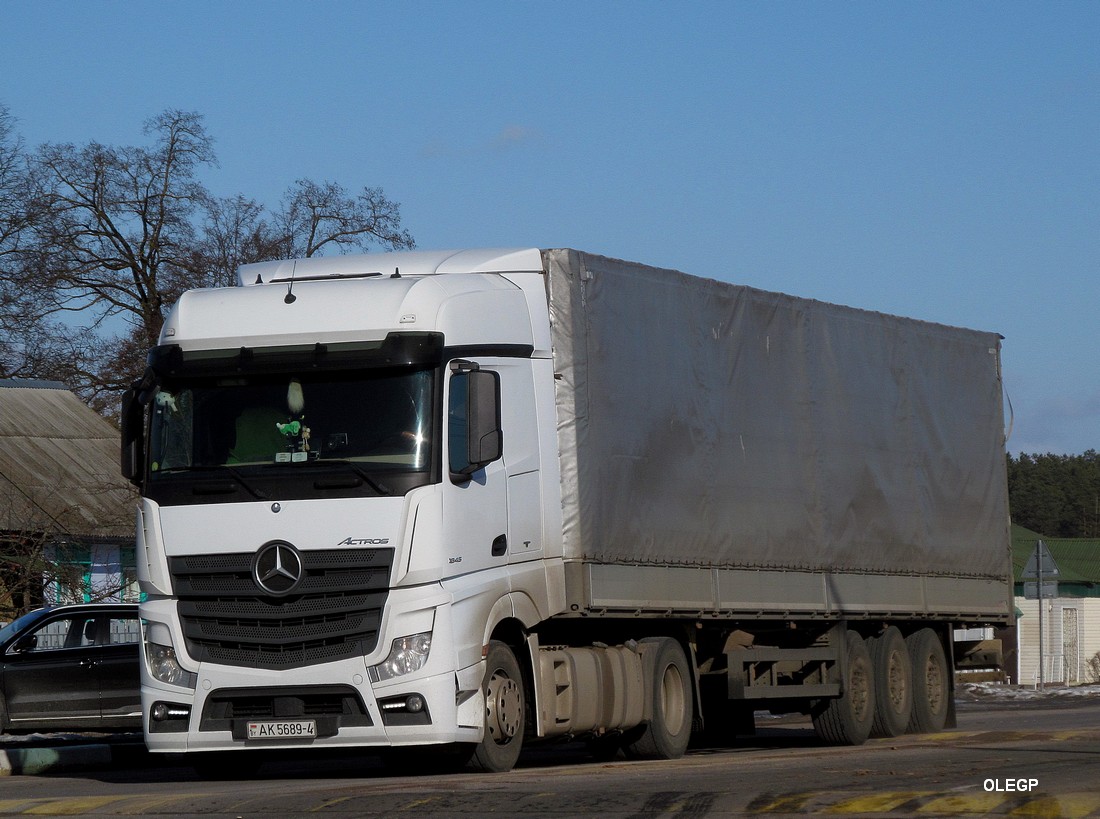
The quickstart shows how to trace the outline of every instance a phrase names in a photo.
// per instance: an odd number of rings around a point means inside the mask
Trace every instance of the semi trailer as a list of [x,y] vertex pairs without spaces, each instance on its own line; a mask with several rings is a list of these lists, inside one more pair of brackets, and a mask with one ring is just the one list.
[[824,743],[860,744],[870,737],[939,730],[954,723],[953,629],[1006,623],[1013,612],[999,335],[834,305],[565,249],[405,251],[242,265],[237,287],[186,291],[170,311],[143,376],[122,399],[122,471],[142,491],[136,531],[143,631],[142,705],[148,749],[239,761],[271,748],[370,748],[413,755],[446,749],[448,758],[486,772],[513,768],[525,742],[586,739],[598,752],[676,759],[696,733],[718,743],[752,731],[757,711],[807,713]]

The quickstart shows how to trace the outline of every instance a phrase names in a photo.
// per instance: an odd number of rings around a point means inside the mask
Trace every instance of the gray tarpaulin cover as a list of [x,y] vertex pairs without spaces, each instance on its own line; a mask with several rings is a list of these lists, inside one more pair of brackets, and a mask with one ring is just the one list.
[[562,472],[566,559],[610,563],[900,573],[934,576],[1006,578],[1008,520],[999,336],[817,302],[567,250],[544,251],[549,280]]

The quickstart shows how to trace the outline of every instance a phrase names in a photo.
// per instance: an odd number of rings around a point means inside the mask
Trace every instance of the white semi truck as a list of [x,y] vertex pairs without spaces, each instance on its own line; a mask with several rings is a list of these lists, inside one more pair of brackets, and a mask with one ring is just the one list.
[[810,713],[822,741],[839,744],[941,728],[953,722],[953,628],[1007,623],[1012,607],[999,336],[790,297],[570,250],[512,249],[389,253],[251,264],[241,268],[238,287],[186,292],[171,310],[145,375],[123,399],[123,472],[142,489],[136,537],[144,632],[142,692],[146,741],[150,751],[209,754],[285,748],[441,749],[479,770],[507,771],[529,740],[588,738],[597,750],[671,759],[683,754],[694,731],[718,742],[751,730],[755,710]]

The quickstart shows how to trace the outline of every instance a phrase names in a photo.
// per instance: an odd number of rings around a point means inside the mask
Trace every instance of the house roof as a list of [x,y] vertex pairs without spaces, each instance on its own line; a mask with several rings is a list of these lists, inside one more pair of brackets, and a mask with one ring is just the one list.
[[1100,539],[1049,538],[1013,523],[1012,530],[1012,544],[1014,577],[1016,582],[1021,582],[1023,569],[1034,550],[1036,542],[1041,539],[1047,547],[1057,566],[1059,572],[1057,580],[1061,583],[1100,583]]
[[136,492],[121,476],[119,468],[119,432],[60,383],[44,381],[0,380],[0,531],[38,532],[79,537],[132,537]]

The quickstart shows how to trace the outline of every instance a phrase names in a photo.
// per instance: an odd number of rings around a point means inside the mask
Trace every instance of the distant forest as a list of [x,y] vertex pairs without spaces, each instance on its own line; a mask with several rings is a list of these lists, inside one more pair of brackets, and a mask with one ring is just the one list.
[[1010,509],[1012,522],[1047,536],[1065,538],[1100,538],[1100,452],[1089,450],[1082,455],[1022,454],[1016,457],[1009,455],[1007,461]]

